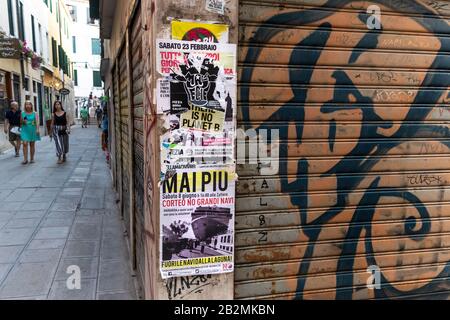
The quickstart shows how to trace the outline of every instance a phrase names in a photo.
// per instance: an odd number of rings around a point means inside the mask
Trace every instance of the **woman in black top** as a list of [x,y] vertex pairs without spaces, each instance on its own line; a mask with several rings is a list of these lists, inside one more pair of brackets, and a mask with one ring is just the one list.
[[64,110],[60,101],[55,101],[53,108],[53,113],[51,126],[52,130],[52,135],[55,142],[56,148],[56,154],[58,158],[58,165],[66,161],[66,155],[69,150],[69,140],[70,126],[68,126],[68,120],[66,112]]

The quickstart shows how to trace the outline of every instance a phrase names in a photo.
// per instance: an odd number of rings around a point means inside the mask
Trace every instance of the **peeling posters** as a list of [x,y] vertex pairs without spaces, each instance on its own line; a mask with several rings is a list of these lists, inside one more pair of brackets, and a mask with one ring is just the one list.
[[165,91],[163,95],[158,95],[158,113],[180,114],[189,110],[190,106],[205,108],[225,112],[227,105],[226,98],[231,92],[230,88],[236,88],[236,68],[235,64],[236,46],[232,44],[171,40],[158,40],[157,47],[157,64],[159,73],[164,76],[158,88],[170,88],[170,95]]
[[157,40],[157,64],[159,73],[163,76],[157,85],[158,111],[163,117],[165,131],[161,138],[161,180],[160,184],[161,232],[161,274],[163,278],[192,275],[221,273],[233,271],[235,180],[234,151],[236,96],[236,46],[231,44],[175,40]]
[[211,43],[171,40],[159,40],[157,44],[158,50],[158,70],[163,77],[158,83],[157,94],[158,112],[165,115],[167,132],[162,136],[162,149],[163,167],[170,164],[185,163],[195,163],[199,165],[203,163],[232,164],[234,151],[236,96],[236,46],[232,44]]

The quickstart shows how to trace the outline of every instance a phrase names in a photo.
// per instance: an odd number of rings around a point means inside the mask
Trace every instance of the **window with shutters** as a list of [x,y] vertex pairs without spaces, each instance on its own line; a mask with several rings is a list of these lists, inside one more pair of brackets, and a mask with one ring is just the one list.
[[94,38],[92,40],[91,38],[92,54],[95,55],[101,55],[101,46],[100,39]]
[[33,51],[36,52],[37,52],[36,42],[35,25],[35,20],[33,15],[31,15],[31,25],[32,35],[32,39]]
[[23,3],[21,2],[19,2],[19,23],[18,21],[19,27],[19,36],[20,40],[25,41],[25,35],[24,20],[24,16]]
[[96,87],[101,87],[102,85],[101,77],[100,72],[100,71],[93,70],[93,86]]
[[52,59],[53,65],[54,67],[58,67],[58,59],[57,44],[54,38],[52,36]]
[[14,36],[15,34],[14,21],[14,14],[12,0],[8,0],[7,3],[8,12],[9,28],[9,32],[11,36]]
[[72,43],[73,53],[76,53],[77,51],[76,40],[76,36],[72,36]]
[[67,5],[67,6],[69,10],[69,12],[73,21],[73,22],[77,22],[77,6],[73,5]]

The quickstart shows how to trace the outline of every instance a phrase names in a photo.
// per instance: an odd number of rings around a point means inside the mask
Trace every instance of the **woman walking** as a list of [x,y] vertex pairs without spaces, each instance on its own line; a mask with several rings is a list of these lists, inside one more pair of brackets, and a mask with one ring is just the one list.
[[35,142],[40,140],[39,125],[39,121],[37,113],[34,110],[33,105],[30,101],[26,101],[24,106],[24,110],[21,115],[21,139],[23,143],[23,148],[24,160],[21,164],[28,164],[28,149],[30,149],[30,163],[34,163],[35,147]]
[[67,125],[68,121],[66,112],[64,110],[60,101],[55,101],[53,108],[53,113],[51,126],[52,128],[52,135],[55,142],[56,150],[56,154],[58,158],[58,165],[66,161],[66,155],[69,150],[69,139],[70,127]]

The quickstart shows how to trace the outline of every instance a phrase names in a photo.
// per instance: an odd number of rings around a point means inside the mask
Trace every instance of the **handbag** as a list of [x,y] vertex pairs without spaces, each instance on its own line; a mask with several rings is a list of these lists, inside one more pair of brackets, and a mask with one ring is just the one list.
[[20,135],[21,132],[20,127],[15,126],[11,128],[10,131],[12,133],[16,135]]

